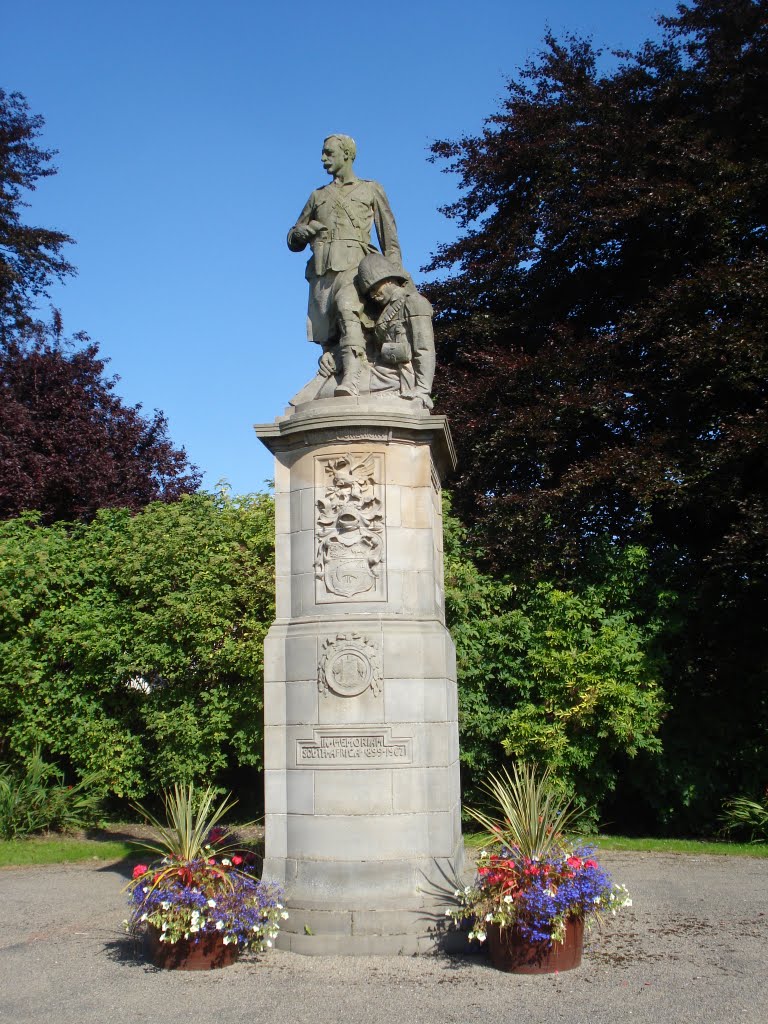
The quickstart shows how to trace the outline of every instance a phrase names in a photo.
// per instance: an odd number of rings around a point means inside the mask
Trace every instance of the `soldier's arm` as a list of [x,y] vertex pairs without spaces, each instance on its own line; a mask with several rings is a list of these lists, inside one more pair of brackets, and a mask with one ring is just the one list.
[[402,260],[395,219],[390,207],[387,197],[382,187],[376,182],[372,182],[373,188],[373,205],[374,223],[381,252],[398,267],[402,267]]
[[309,223],[313,218],[312,216],[315,206],[315,197],[313,192],[304,207],[295,225],[288,231],[287,242],[288,247],[291,251],[298,252],[302,251],[313,236],[315,232],[308,227]]

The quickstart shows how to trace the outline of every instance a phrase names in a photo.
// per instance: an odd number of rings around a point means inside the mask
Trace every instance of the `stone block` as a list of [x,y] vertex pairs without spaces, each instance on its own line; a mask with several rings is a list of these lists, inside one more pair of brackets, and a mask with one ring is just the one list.
[[271,682],[285,681],[285,640],[283,634],[276,634],[274,630],[270,630],[264,642],[264,677],[266,681]]
[[277,814],[284,815],[288,812],[286,785],[286,769],[267,769],[264,773],[264,798],[265,808],[268,814]]
[[336,857],[360,861],[395,859],[424,856],[430,854],[428,834],[429,830],[428,816],[423,814],[399,814],[401,815],[331,816],[290,815],[287,825],[287,854],[296,858],[331,859]]
[[293,527],[291,520],[291,506],[295,496],[290,492],[281,492],[275,494],[275,531],[276,535],[285,535],[290,534]]
[[286,723],[286,684],[281,681],[264,681],[264,725],[281,726]]
[[420,909],[383,909],[381,910],[355,910],[352,915],[352,934],[358,936],[398,936],[414,934],[425,934],[433,923],[432,917]]
[[384,722],[446,722],[448,718],[448,692],[450,684],[444,679],[421,679],[417,677],[405,679],[386,679],[384,686]]
[[399,773],[390,769],[379,768],[364,771],[352,770],[318,771],[315,775],[315,802],[314,809],[316,815],[354,815],[387,814],[392,812],[392,776]]
[[291,899],[305,905],[317,901],[355,908],[374,909],[392,903],[400,906],[404,893],[413,898],[418,892],[423,876],[416,861],[412,859],[355,861],[347,860],[343,850],[335,860],[294,859],[290,862],[296,864],[296,873],[292,879]]
[[399,528],[388,531],[387,540],[387,564],[390,571],[433,571],[433,545],[430,531],[424,530]]
[[292,577],[288,575],[278,575],[276,578],[276,619],[281,620],[290,619],[292,612]]
[[345,935],[352,935],[352,926],[353,910],[308,910],[291,906],[289,910],[289,919],[282,927],[286,932],[307,935],[305,929],[309,929],[310,936]]
[[286,713],[284,721],[288,726],[299,725],[312,725],[318,723],[318,690],[316,681],[292,681],[285,684],[285,701]]
[[310,574],[314,572],[315,549],[315,542],[314,531],[299,531],[291,534],[290,540],[291,548],[291,574],[295,576],[301,574]]
[[286,680],[317,680],[318,664],[317,636],[311,634],[292,633],[286,637],[285,648]]
[[316,496],[314,487],[306,487],[296,492],[300,497],[300,522],[297,529],[314,533],[317,513],[316,504]]
[[445,678],[447,674],[445,635],[444,627],[439,630],[424,627],[420,629],[417,622],[413,628],[393,629],[391,623],[383,623],[384,672],[385,678],[405,679],[410,678]]
[[265,814],[265,877],[280,878],[273,867],[269,875],[266,874],[266,860],[278,861],[288,857],[287,830],[288,815],[281,813],[269,813]]
[[395,813],[423,812],[438,811],[444,812],[452,811],[455,804],[456,796],[454,789],[454,772],[452,766],[436,768],[418,768],[404,769],[392,773],[392,805]]
[[264,725],[264,763],[265,769],[273,769],[278,770],[286,768],[285,750],[286,738],[286,727],[278,725]]
[[432,499],[432,486],[428,487],[400,487],[401,509],[401,519],[403,527],[427,530],[432,535],[433,516]]
[[355,697],[340,696],[331,691],[318,695],[318,720],[319,724],[338,725],[365,723],[381,723],[384,719],[384,697],[382,691],[376,696],[370,688]]
[[458,757],[458,743],[457,728],[453,723],[445,722],[436,722],[422,724],[414,733],[414,764],[428,767],[449,767]]
[[455,815],[453,811],[435,811],[428,814],[429,847],[435,857],[449,857],[455,848],[457,837],[457,831],[455,825]]
[[288,812],[292,814],[312,814],[316,812],[314,787],[315,780],[313,771],[303,770],[294,770],[286,772],[286,800]]

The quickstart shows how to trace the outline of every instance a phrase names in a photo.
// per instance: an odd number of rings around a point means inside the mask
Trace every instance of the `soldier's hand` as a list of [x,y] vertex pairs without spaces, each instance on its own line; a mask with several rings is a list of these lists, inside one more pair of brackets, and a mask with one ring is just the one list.
[[336,362],[333,354],[329,351],[325,351],[320,358],[318,362],[319,372],[323,377],[328,377],[336,372]]

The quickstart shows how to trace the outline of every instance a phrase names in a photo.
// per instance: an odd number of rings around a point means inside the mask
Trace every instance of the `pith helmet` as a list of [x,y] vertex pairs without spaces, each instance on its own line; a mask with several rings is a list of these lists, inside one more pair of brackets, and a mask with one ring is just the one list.
[[365,256],[359,265],[357,277],[357,285],[360,292],[365,296],[376,285],[385,279],[395,279],[402,283],[408,280],[404,272],[393,264],[385,257],[376,251]]

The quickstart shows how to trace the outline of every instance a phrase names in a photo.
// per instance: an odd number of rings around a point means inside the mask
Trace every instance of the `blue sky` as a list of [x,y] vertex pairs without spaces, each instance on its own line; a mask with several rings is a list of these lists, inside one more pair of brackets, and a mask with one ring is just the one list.
[[455,181],[426,160],[431,140],[476,133],[498,107],[506,78],[539,49],[547,25],[559,36],[571,30],[609,48],[633,48],[657,32],[654,17],[675,10],[673,0],[584,0],[580,3],[550,0],[537,6],[488,0],[414,0],[408,5],[319,4],[296,0],[268,5],[240,0],[134,0],[129,4],[90,0],[27,0],[5,7],[0,45],[0,88],[22,92],[47,122],[41,144],[58,149],[58,175],[39,184],[26,221],[65,231],[78,241],[68,254],[79,275],[51,292],[68,333],[85,329],[99,344],[124,400],[166,412],[172,438],[204,472],[207,488],[225,478],[238,494],[260,489],[272,473],[272,458],[256,439],[251,424],[272,420],[313,373],[319,349],[305,341],[305,256],[288,252],[284,238],[312,189],[328,181],[319,162],[322,138],[333,131],[351,134],[358,142],[357,174],[383,183],[397,219],[405,266],[416,276],[440,242],[452,239],[455,229],[436,209],[455,196]]

